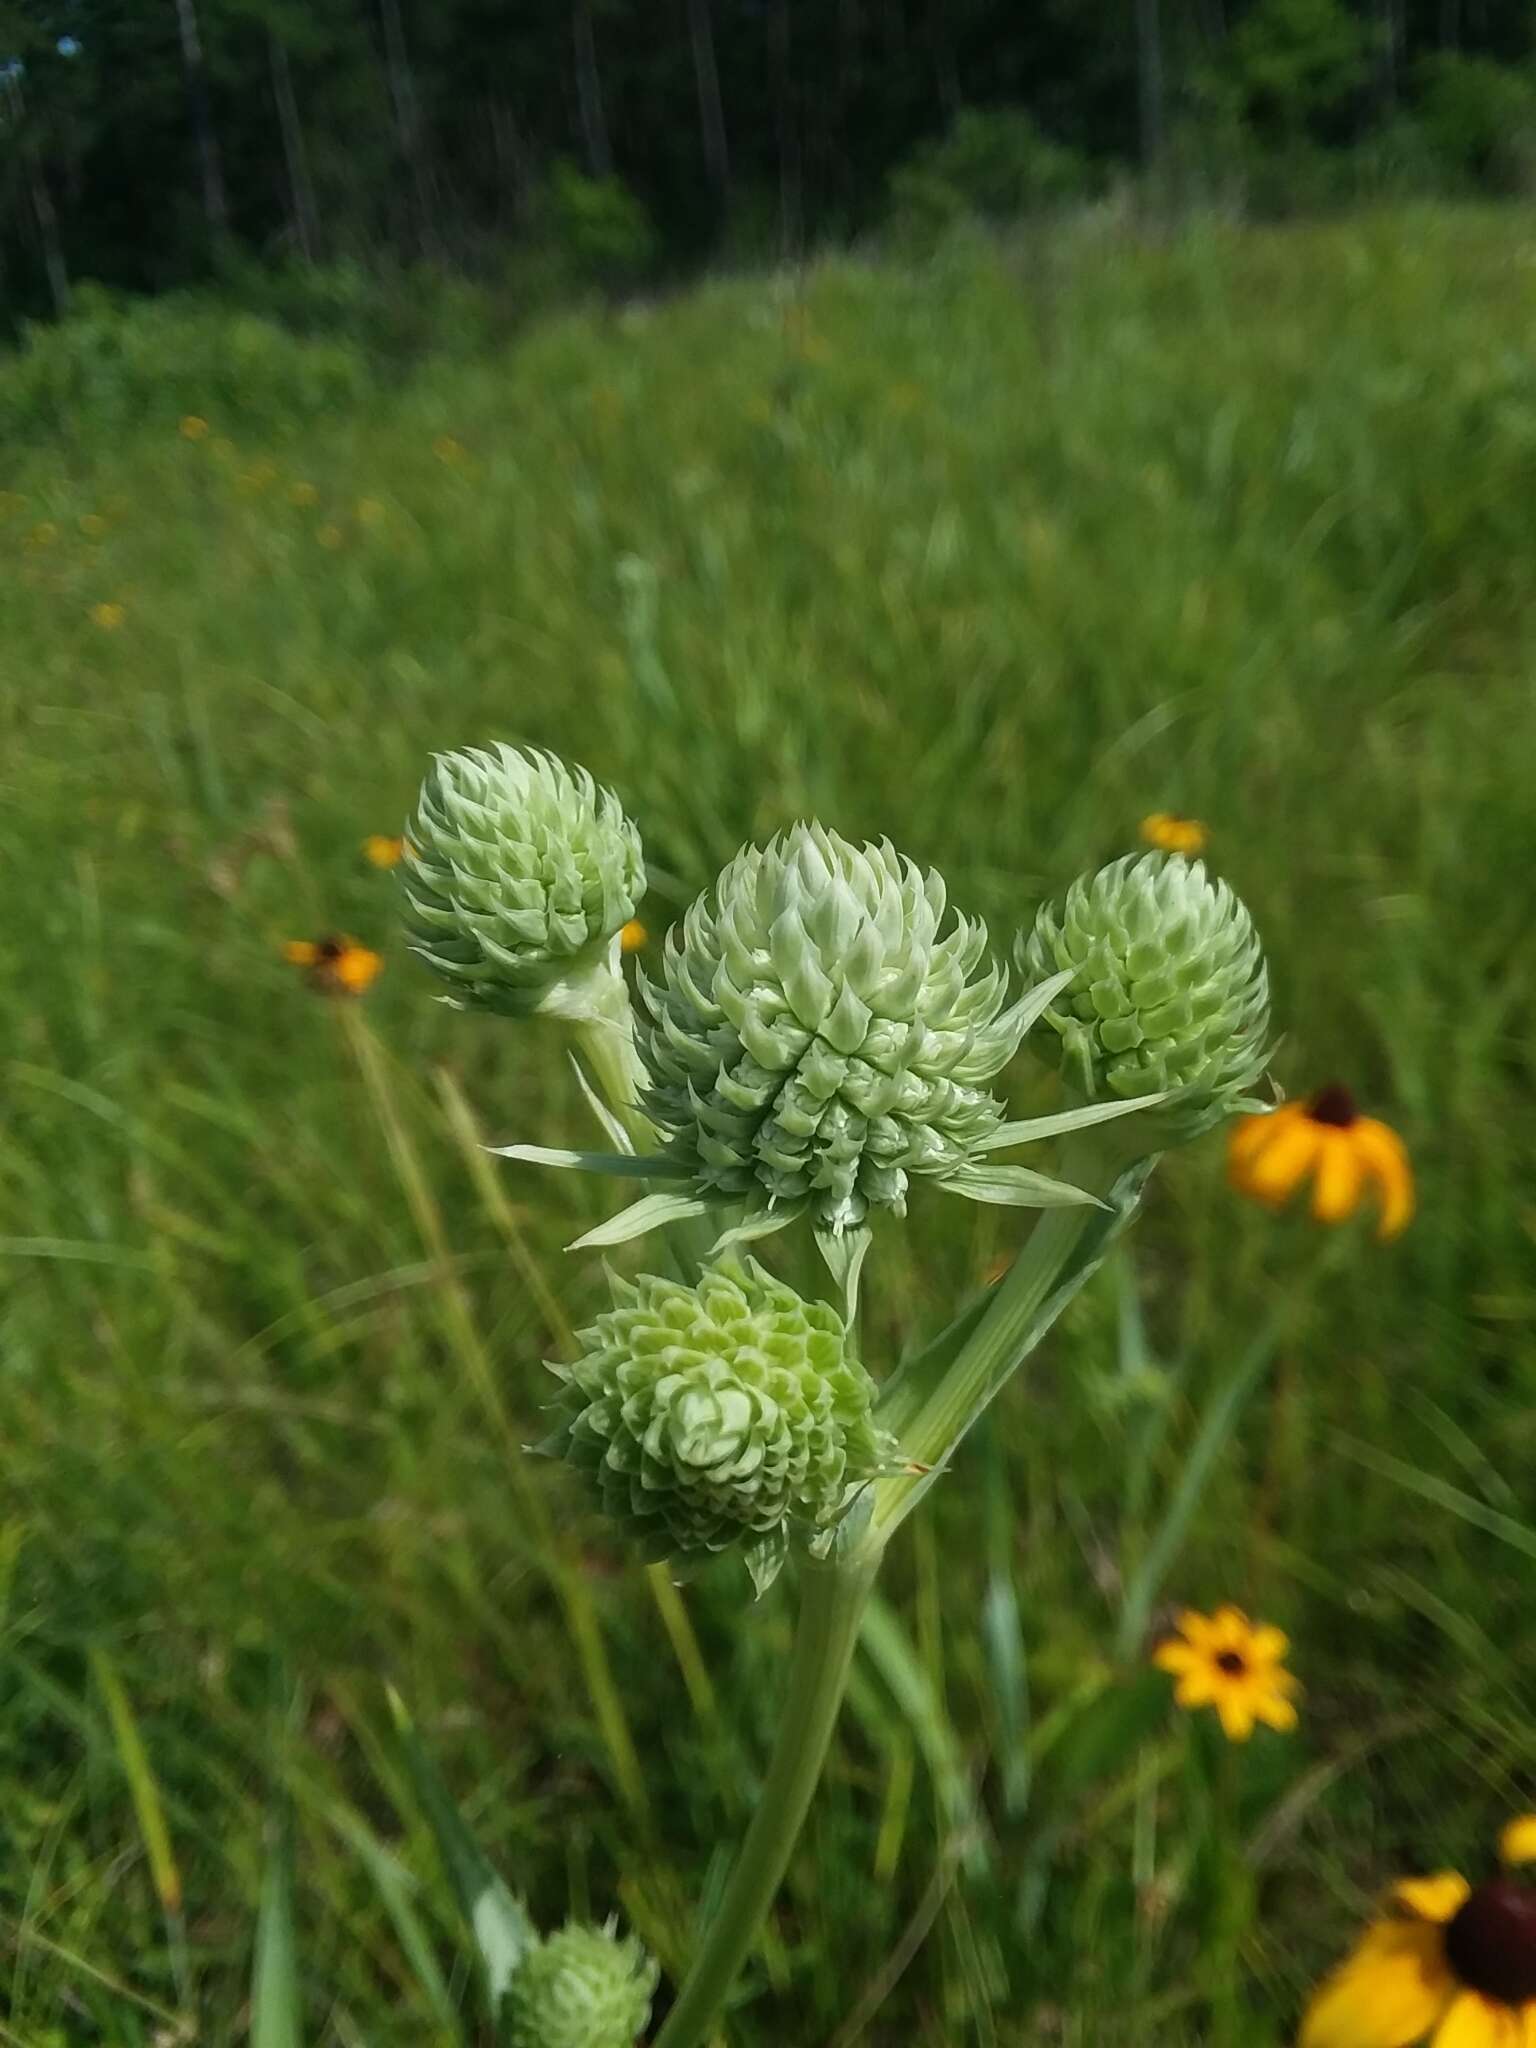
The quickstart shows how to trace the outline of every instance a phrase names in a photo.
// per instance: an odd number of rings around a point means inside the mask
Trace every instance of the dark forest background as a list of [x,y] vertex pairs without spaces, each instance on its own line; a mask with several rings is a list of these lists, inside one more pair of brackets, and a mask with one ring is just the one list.
[[713,262],[776,257],[887,226],[926,236],[960,213],[1006,214],[1129,188],[1145,201],[1202,199],[1268,215],[1307,211],[1378,191],[1523,191],[1536,156],[1536,9],[1526,0],[881,0],[34,0],[0,0],[0,297],[6,323],[66,311],[82,280],[137,293],[214,283],[261,296],[260,278],[323,266],[470,277],[501,288],[514,307],[565,283],[628,284]]

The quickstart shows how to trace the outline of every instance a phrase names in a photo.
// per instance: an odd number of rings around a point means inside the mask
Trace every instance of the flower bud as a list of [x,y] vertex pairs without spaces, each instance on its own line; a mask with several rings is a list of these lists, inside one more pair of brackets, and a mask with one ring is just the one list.
[[401,867],[407,928],[415,950],[448,985],[455,1005],[514,1015],[545,1009],[570,1014],[581,1007],[572,989],[604,965],[645,889],[640,836],[613,793],[596,785],[588,773],[544,752],[501,745],[437,755],[422,786]]
[[650,1558],[694,1558],[742,1547],[760,1588],[778,1571],[792,1526],[813,1543],[837,1524],[858,1487],[896,1465],[895,1445],[873,1422],[874,1382],[849,1350],[843,1321],[829,1305],[804,1300],[752,1260],[745,1267],[707,1269],[694,1287],[650,1275],[632,1283],[613,1279],[615,1306],[579,1337],[583,1353],[573,1365],[553,1367],[564,1383],[561,1427],[545,1446],[590,1475],[604,1508]]
[[911,1175],[953,1175],[1002,1121],[1002,1107],[987,1085],[1015,1052],[1028,1019],[1021,1004],[1006,1008],[1006,971],[988,958],[986,926],[957,915],[945,930],[945,886],[935,871],[925,874],[885,842],[857,848],[815,823],[798,823],[765,847],[744,847],[668,939],[661,984],[641,983],[650,1021],[640,1023],[640,1050],[652,1082],[644,1104],[677,1167],[707,1199],[809,1207],[820,1230],[838,1233],[859,1227],[872,1209],[903,1213]]
[[1071,968],[1076,976],[1044,1014],[1055,1033],[1054,1053],[1068,1079],[1088,1100],[1129,1099],[1176,1090],[1176,1100],[1157,1113],[1171,1137],[1187,1137],[1219,1120],[1258,1079],[1268,1060],[1268,977],[1259,940],[1245,907],[1224,882],[1211,882],[1199,861],[1154,853],[1125,858],[1073,883],[1060,912],[1042,907],[1022,954],[1024,969],[1037,976]]
[[619,1939],[613,1930],[570,1923],[533,1947],[513,1974],[504,1999],[504,2035],[509,2048],[632,2048],[648,2021],[659,1969],[635,1938]]

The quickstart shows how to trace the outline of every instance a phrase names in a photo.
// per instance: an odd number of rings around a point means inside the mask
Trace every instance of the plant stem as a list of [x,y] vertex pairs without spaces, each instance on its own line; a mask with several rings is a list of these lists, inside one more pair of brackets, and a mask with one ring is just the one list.
[[802,1602],[786,1694],[771,1761],[737,1863],[677,2000],[655,2044],[655,2048],[698,2048],[714,2027],[780,1885],[822,1770],[845,1690],[865,1600],[878,1568],[880,1552],[876,1548],[827,1566],[806,1561],[801,1570]]

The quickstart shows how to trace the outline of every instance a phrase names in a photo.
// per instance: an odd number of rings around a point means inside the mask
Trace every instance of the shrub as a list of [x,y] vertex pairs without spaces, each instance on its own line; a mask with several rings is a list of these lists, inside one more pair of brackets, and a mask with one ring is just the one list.
[[1017,109],[963,111],[947,134],[922,146],[890,175],[890,222],[903,239],[929,243],[967,219],[999,224],[1089,195],[1093,183],[1089,161],[1081,152],[1050,140],[1027,114]]
[[1426,59],[1418,68],[1419,120],[1428,148],[1451,178],[1509,194],[1529,191],[1536,176],[1536,81],[1526,72],[1483,58],[1447,52]]

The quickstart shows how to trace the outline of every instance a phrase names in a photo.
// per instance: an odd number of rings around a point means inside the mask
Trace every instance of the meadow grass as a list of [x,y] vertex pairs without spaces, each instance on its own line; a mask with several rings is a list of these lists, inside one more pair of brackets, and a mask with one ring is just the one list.
[[[452,1014],[395,937],[391,882],[360,857],[365,834],[397,831],[431,749],[506,736],[558,748],[615,784],[646,833],[658,932],[740,841],[808,812],[936,863],[1004,945],[1044,893],[1130,845],[1147,810],[1195,813],[1269,943],[1289,1088],[1341,1077],[1407,1137],[1422,1214],[1395,1247],[1242,1208],[1211,1139],[1164,1167],[1128,1256],[1094,1283],[897,1547],[831,1766],[733,2042],[1277,2044],[1376,1887],[1397,1870],[1479,1862],[1499,1821],[1536,1797],[1536,1110],[1534,1103],[1536,244],[1517,213],[1403,212],[1313,229],[1043,235],[906,270],[848,261],[541,326],[499,361],[434,365],[371,403],[280,436],[219,416],[196,442],[162,429],[13,450],[1,500],[5,1113],[0,1145],[0,2042],[134,2044],[241,2040],[268,1840],[291,1801],[307,2041],[356,2048],[481,2038],[445,1886],[384,1705],[394,1684],[484,1844],[542,1921],[621,1910],[675,1970],[755,1793],[791,1620],[782,1588],[754,1608],[729,1566],[678,1591],[619,1555],[556,1468],[525,1460],[554,1357],[601,1295],[599,1262],[560,1250],[612,1190],[485,1160],[479,1139],[569,1141],[585,1114],[552,1033]],[[1166,1602],[1230,1599],[1288,1627],[1307,1692],[1301,1732],[1227,1757],[1136,1677]],[[977,1282],[1020,1224],[923,1195],[870,1258],[866,1349],[878,1369]],[[307,993],[279,945],[336,928],[385,951],[382,980],[351,1010]],[[1049,1099],[1025,1054],[1015,1099]]]

